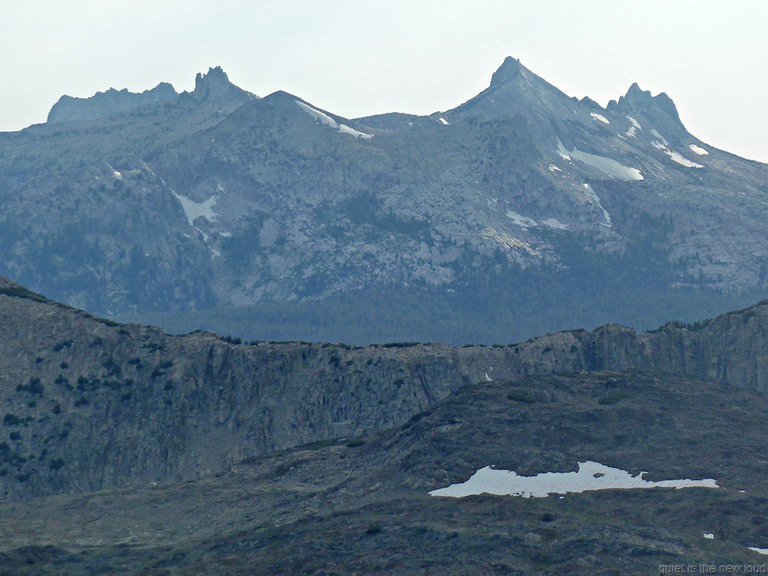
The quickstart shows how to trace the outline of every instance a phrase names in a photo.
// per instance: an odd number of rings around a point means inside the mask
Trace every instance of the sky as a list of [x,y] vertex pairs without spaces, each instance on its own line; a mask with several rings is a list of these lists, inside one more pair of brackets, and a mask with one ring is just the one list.
[[179,91],[193,90],[195,74],[220,65],[235,84],[260,96],[283,89],[338,115],[350,118],[393,111],[422,114],[451,109],[486,88],[506,56],[518,57],[525,66],[571,96],[592,98],[604,106],[625,93],[633,81],[654,94],[665,91],[675,102],[688,131],[708,144],[753,159],[768,163],[768,2],[761,0],[468,0],[279,0],[66,0],[0,0],[0,131],[14,131],[45,120],[49,110],[62,94],[84,98],[111,87],[141,92],[167,80]]

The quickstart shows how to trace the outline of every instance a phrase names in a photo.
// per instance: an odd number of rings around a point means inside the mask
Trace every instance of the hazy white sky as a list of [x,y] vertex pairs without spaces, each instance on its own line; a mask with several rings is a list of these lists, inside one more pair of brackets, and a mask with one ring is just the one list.
[[45,120],[48,110],[62,94],[84,97],[111,87],[142,91],[169,80],[179,91],[193,89],[195,74],[220,64],[234,83],[262,97],[281,88],[342,116],[353,117],[391,111],[427,113],[452,108],[487,87],[493,72],[508,54],[573,97],[589,96],[603,105],[625,93],[633,81],[655,94],[663,90],[672,97],[688,130],[709,144],[768,163],[768,63],[768,2],[763,0],[476,0],[466,1],[438,0],[215,0],[0,0],[0,58],[3,79],[0,85],[0,131],[16,130]]

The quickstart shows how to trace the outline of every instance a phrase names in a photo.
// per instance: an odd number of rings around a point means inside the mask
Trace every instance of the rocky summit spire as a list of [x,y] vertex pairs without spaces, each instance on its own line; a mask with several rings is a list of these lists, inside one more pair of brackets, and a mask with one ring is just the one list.
[[219,65],[215,67],[211,67],[206,74],[198,73],[195,79],[195,88],[194,92],[202,95],[205,93],[209,93],[214,90],[222,88],[231,85],[228,76]]
[[609,111],[614,110],[619,113],[636,112],[640,112],[647,116],[654,116],[661,120],[665,120],[682,126],[677,109],[673,101],[667,94],[663,92],[654,97],[651,92],[642,90],[637,83],[633,83],[628,90],[625,96],[620,97],[618,101],[611,101],[608,106]]
[[495,118],[510,118],[516,115],[520,115],[526,118],[529,126],[535,135],[541,127],[551,126],[553,118],[573,116],[573,111],[578,108],[578,103],[572,101],[569,97],[527,68],[517,58],[507,57],[493,75],[488,88],[467,102],[443,115],[448,122],[456,122],[468,118],[487,120]]
[[257,98],[256,96],[242,89],[231,83],[227,75],[220,66],[210,67],[206,74],[197,73],[195,80],[195,88],[192,94],[195,100],[205,101],[219,106],[223,109],[230,111]]
[[520,62],[519,60],[511,57],[506,57],[503,63],[492,76],[491,83],[491,87],[496,86],[508,81],[516,78],[522,74],[525,68]]

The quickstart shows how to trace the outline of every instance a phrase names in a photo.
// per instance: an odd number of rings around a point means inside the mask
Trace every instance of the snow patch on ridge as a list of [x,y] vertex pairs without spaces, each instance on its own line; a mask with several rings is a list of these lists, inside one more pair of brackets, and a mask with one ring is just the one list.
[[564,159],[569,161],[571,160],[570,155],[569,155],[567,150],[559,139],[557,141],[558,144],[557,149],[557,153]]
[[607,125],[611,124],[610,123],[610,122],[607,118],[600,114],[593,112],[589,114],[592,116],[591,117],[595,120],[603,123]]
[[597,155],[582,152],[575,148],[571,152],[572,157],[599,170],[612,177],[625,181],[636,181],[643,180],[643,176],[638,169],[625,166],[615,160]]
[[526,229],[530,227],[537,227],[538,223],[533,219],[519,214],[511,210],[507,210],[506,216],[511,219],[514,224],[523,228]]
[[651,131],[653,135],[654,136],[660,140],[665,146],[668,146],[668,142],[655,128],[651,130]]
[[588,196],[592,201],[595,204],[602,210],[603,214],[604,221],[602,224],[608,227],[612,227],[612,222],[610,214],[607,211],[602,205],[600,199],[589,184],[585,182],[584,187],[586,191]]
[[486,494],[527,497],[546,497],[550,494],[563,494],[612,489],[689,488],[695,487],[720,488],[714,479],[692,480],[688,479],[657,481],[644,480],[645,471],[633,477],[629,472],[591,461],[578,462],[578,471],[563,473],[542,473],[535,476],[519,476],[515,471],[497,470],[489,466],[479,470],[465,482],[428,492],[432,496],[450,497],[459,498],[473,495]]
[[625,181],[636,181],[643,180],[643,176],[638,169],[625,166],[615,160],[597,155],[582,152],[575,148],[570,153],[572,157],[601,171],[609,176]]
[[540,222],[541,225],[550,228],[562,230],[567,230],[568,226],[562,223],[555,218],[548,218],[541,221]]
[[675,162],[683,166],[690,168],[703,168],[704,166],[690,160],[679,153],[669,149],[665,141],[662,142],[658,141],[653,141],[652,145],[666,154]]
[[690,144],[689,147],[692,151],[698,155],[702,156],[703,155],[708,155],[709,153],[707,150],[695,144]]
[[574,147],[573,151],[568,151],[558,138],[557,154],[569,161],[571,157],[597,169],[611,177],[626,181],[638,181],[644,179],[639,169],[628,167],[623,165],[619,162],[609,158],[583,152]]
[[198,218],[202,217],[211,222],[217,220],[218,214],[213,211],[212,207],[216,204],[217,196],[213,195],[205,201],[201,203],[196,202],[183,195],[172,192],[181,205],[183,209],[190,226],[194,226],[194,221]]
[[638,121],[634,118],[630,116],[626,116],[626,117],[637,130],[642,130],[642,127]]
[[370,139],[374,135],[361,132],[350,127],[344,124],[340,124],[328,115],[300,101],[296,100],[296,104],[300,107],[317,121],[330,127],[336,130],[340,133],[350,135],[356,138]]
[[630,116],[625,117],[630,121],[631,125],[625,133],[625,136],[635,138],[637,130],[643,130],[640,124],[637,120]]

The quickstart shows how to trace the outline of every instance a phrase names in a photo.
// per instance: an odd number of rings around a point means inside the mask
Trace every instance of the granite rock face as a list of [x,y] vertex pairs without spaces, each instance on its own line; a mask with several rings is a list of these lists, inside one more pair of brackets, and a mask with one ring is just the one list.
[[505,381],[526,375],[604,370],[652,370],[688,375],[767,392],[768,305],[762,304],[695,326],[668,325],[647,334],[611,324],[591,331],[560,332],[506,347],[405,344],[357,347],[315,343],[273,343],[237,344],[206,332],[173,337],[156,328],[117,324],[43,298],[5,280],[0,287],[0,407],[0,497],[11,501],[58,493],[77,493],[112,487],[183,480],[210,475],[237,460],[289,447],[396,427],[461,387],[489,381]]

